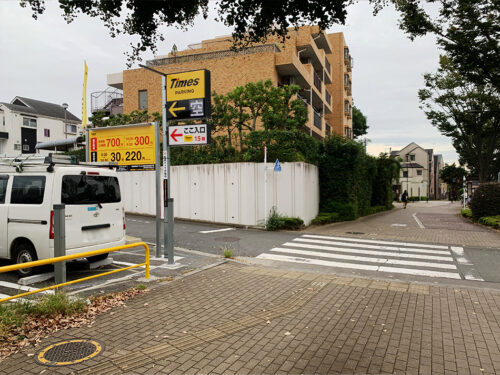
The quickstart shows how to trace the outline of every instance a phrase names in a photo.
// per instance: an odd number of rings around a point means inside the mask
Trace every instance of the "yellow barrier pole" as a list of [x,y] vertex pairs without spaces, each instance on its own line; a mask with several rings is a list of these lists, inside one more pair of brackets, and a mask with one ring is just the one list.
[[61,287],[92,279],[143,266],[145,266],[145,278],[149,280],[150,274],[150,265],[149,246],[143,242],[126,245],[116,247],[69,255],[37,261],[29,262],[8,266],[0,267],[0,273],[2,273],[24,268],[28,268],[69,260],[95,255],[117,251],[139,246],[143,246],[145,250],[145,262],[131,266],[90,276],[83,278],[39,289],[0,299],[0,303],[10,300]]

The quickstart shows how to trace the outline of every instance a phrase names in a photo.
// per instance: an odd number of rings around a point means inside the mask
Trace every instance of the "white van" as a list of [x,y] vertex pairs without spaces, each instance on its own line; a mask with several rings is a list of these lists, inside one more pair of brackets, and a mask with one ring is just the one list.
[[[100,168],[77,165],[42,164],[38,165],[31,165],[27,163],[21,167],[0,165],[0,257],[12,259],[17,263],[54,257],[53,204],[65,204],[65,215],[66,255],[117,246],[125,244],[125,215],[116,171],[108,168]],[[29,268],[17,271],[22,276],[30,275],[34,270]],[[107,254],[94,257],[92,260],[103,259]]]

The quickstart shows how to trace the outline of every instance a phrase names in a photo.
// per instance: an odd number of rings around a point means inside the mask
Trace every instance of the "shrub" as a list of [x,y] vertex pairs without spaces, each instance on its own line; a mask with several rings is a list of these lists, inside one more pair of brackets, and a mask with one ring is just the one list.
[[273,207],[270,215],[267,221],[266,226],[266,230],[273,231],[283,229],[296,230],[301,228],[304,224],[303,219],[296,217],[288,217],[281,215],[277,212],[275,207]]
[[339,218],[339,214],[336,212],[320,212],[315,219],[312,220],[312,224],[318,225],[322,225],[334,222],[340,221]]
[[385,206],[373,206],[369,208],[367,213],[365,214],[369,215],[384,211],[388,210],[389,209]]
[[324,204],[323,208],[324,212],[334,213],[338,213],[338,221],[349,221],[354,220],[358,217],[355,204],[351,203],[346,203],[335,201],[329,200]]
[[478,220],[483,217],[493,216],[500,215],[500,183],[482,183],[474,193],[470,205],[472,211],[472,215],[474,219]]
[[469,209],[462,209],[461,211],[461,215],[464,217],[468,218],[472,218],[472,211]]
[[408,197],[408,201],[410,202],[421,201],[427,201],[427,197],[423,196],[410,196],[412,197]]
[[234,252],[232,248],[226,247],[224,247],[222,248],[223,252],[223,257],[226,258],[232,258],[234,254]]
[[477,221],[482,224],[493,227],[493,228],[500,229],[500,215],[495,215],[497,216],[492,216],[482,217]]

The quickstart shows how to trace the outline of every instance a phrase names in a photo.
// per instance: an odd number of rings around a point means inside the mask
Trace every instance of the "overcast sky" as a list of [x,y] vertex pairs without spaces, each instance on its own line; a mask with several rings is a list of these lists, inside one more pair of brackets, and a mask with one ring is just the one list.
[[[353,95],[355,104],[368,117],[368,152],[377,155],[381,152],[399,149],[413,142],[442,154],[446,163],[457,161],[457,156],[449,139],[441,135],[436,128],[432,127],[419,107],[417,92],[423,85],[423,73],[437,70],[439,52],[433,37],[420,38],[412,42],[398,29],[396,12],[391,8],[387,8],[374,18],[372,14],[372,7],[365,1],[349,7],[346,26],[333,26],[328,32],[343,32],[354,60],[353,77]],[[30,9],[21,8],[18,0],[0,0],[0,102],[10,102],[16,95],[56,103],[69,103],[68,110],[80,118],[82,117],[81,103],[84,59],[89,67],[87,94],[88,113],[90,114],[90,93],[106,89],[106,74],[126,70],[126,59],[123,53],[129,50],[129,43],[139,40],[128,36],[111,38],[101,22],[81,15],[69,26],[62,17],[56,1],[47,1],[47,10],[37,21],[32,18]],[[231,29],[215,21],[213,12],[207,21],[197,17],[194,27],[185,32],[172,28],[163,28],[166,41],[161,44],[158,51],[159,55],[168,53],[175,42],[179,50],[199,41],[231,33]],[[152,58],[151,53],[145,53],[144,59]]]

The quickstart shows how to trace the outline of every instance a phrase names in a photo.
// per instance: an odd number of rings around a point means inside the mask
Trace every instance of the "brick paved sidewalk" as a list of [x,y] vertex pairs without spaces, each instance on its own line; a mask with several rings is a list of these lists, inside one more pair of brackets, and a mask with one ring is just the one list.
[[[172,282],[159,284],[146,294],[129,301],[126,306],[100,316],[92,327],[77,328],[61,331],[44,340],[38,348],[18,353],[0,364],[0,374],[76,373],[81,374],[277,374],[347,373],[500,374],[500,293],[476,289],[459,289],[412,284],[394,283],[311,273],[294,272],[227,263]],[[64,339],[89,338],[103,342],[105,350],[102,355],[76,365],[60,367],[46,367],[35,363],[33,352]]]
[[[432,201],[428,203],[422,202],[409,203],[407,209],[403,209],[401,204],[396,203],[393,210],[361,218],[355,221],[338,223],[308,228],[306,232],[328,235],[345,235],[353,236],[352,232],[355,232],[354,236],[364,238],[414,241],[434,243],[453,244],[461,246],[500,248],[500,232],[480,225],[474,224],[460,216],[461,203],[451,203],[444,201]],[[413,215],[419,219],[424,228],[419,226]]]

